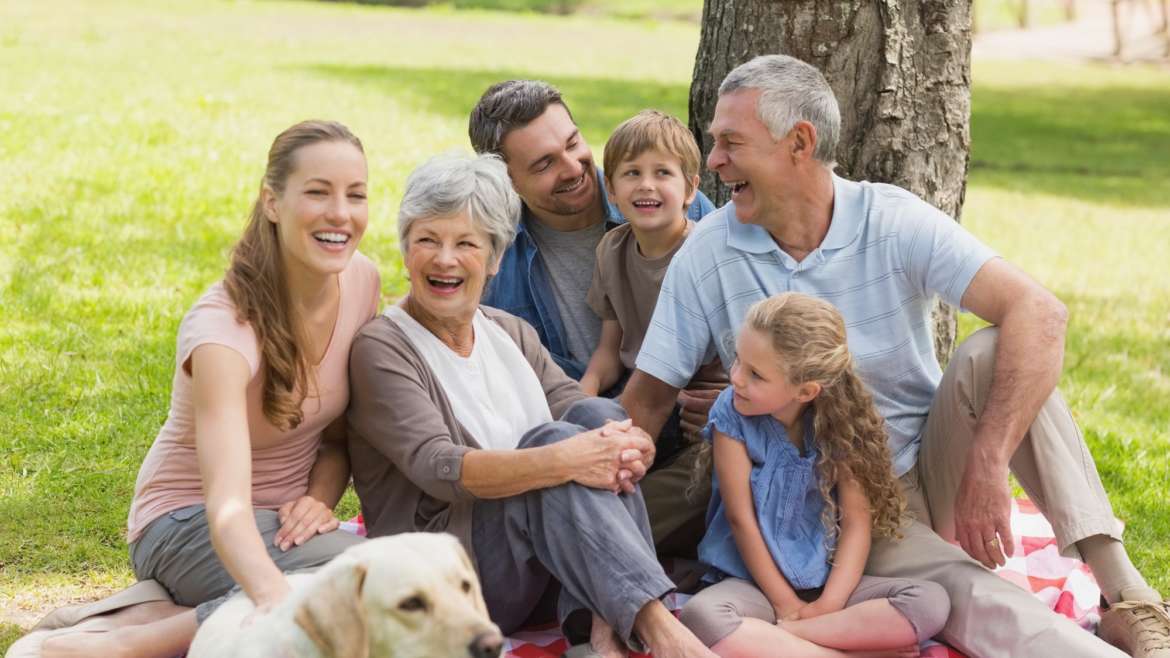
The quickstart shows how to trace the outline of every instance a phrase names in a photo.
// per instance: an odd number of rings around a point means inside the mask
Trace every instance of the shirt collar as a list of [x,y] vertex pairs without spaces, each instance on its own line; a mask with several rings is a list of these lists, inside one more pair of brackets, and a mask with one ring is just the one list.
[[[859,183],[847,180],[833,174],[832,179],[834,199],[832,216],[828,232],[818,249],[826,251],[840,249],[851,244],[860,232],[865,208],[863,189]],[[735,214],[734,202],[725,205],[723,210],[727,213],[728,234],[727,241],[728,246],[740,251],[762,254],[780,250],[765,228],[760,226],[741,222]]]

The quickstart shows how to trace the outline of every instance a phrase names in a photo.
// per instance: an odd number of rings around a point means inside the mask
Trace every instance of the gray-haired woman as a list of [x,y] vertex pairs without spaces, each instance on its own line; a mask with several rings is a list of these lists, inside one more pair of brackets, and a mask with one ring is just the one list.
[[673,588],[655,558],[644,504],[635,484],[653,458],[653,445],[614,401],[586,397],[543,348],[533,327],[512,315],[479,305],[484,287],[514,235],[520,206],[502,161],[494,156],[467,157],[445,156],[426,162],[409,177],[399,216],[400,243],[411,286],[408,296],[362,329],[351,351],[350,451],[356,487],[370,536],[410,531],[447,531],[459,537],[474,559],[491,616],[506,633],[517,629],[533,614],[548,586],[560,583],[556,614],[579,655],[625,656],[624,645],[648,644],[658,656],[713,656],[659,602]]

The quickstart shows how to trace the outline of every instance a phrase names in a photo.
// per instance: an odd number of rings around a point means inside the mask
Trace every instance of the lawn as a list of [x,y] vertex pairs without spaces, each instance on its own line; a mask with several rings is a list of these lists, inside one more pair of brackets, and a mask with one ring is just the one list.
[[[365,140],[371,169],[371,226],[362,247],[381,267],[387,297],[405,287],[393,235],[397,202],[407,172],[434,152],[466,147],[466,113],[487,84],[511,76],[542,76],[560,85],[597,152],[611,128],[633,112],[651,105],[684,116],[698,30],[696,24],[435,10],[419,11],[300,2],[226,3],[8,0],[0,12],[0,245],[0,651],[48,607],[104,593],[130,581],[122,532],[138,465],[165,416],[172,373],[175,330],[184,311],[223,272],[226,251],[242,229],[272,136],[296,120],[314,116],[341,119]],[[998,63],[975,68],[972,170],[963,220],[973,231],[1056,291],[1073,311],[1063,388],[1095,454],[1119,515],[1127,521],[1134,558],[1158,587],[1170,594],[1170,453],[1170,113],[1170,74],[1156,69]]]

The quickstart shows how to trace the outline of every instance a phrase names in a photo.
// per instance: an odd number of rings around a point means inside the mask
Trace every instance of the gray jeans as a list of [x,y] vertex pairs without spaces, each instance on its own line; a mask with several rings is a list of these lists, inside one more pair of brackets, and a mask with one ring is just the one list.
[[[199,624],[239,588],[222,564],[212,545],[205,506],[200,504],[174,510],[151,522],[139,539],[130,545],[131,562],[138,580],[154,579],[167,589],[176,604],[195,608]],[[280,526],[277,511],[254,509],[255,520],[270,557],[281,571],[290,572],[319,567],[349,547],[365,539],[347,532],[337,531],[312,537],[303,544],[283,552],[272,543]]]
[[[531,614],[554,579],[561,587],[557,603],[557,616],[563,627],[573,613],[593,611],[610,624],[624,641],[636,648],[641,645],[633,636],[634,619],[644,605],[671,592],[674,588],[656,559],[646,509],[640,492],[620,495],[571,483],[497,500],[479,500],[474,508],[472,537],[489,614],[505,633],[515,631]],[[590,398],[573,404],[560,420],[546,423],[527,432],[518,444],[519,449],[548,445],[602,425],[608,420],[626,419],[625,411],[612,399]]]

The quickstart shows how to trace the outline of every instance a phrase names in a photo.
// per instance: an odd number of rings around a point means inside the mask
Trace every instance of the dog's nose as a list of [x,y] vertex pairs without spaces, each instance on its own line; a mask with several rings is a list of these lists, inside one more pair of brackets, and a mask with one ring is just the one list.
[[497,632],[485,632],[476,636],[468,646],[469,655],[473,658],[498,658],[502,648],[503,642],[502,636]]

